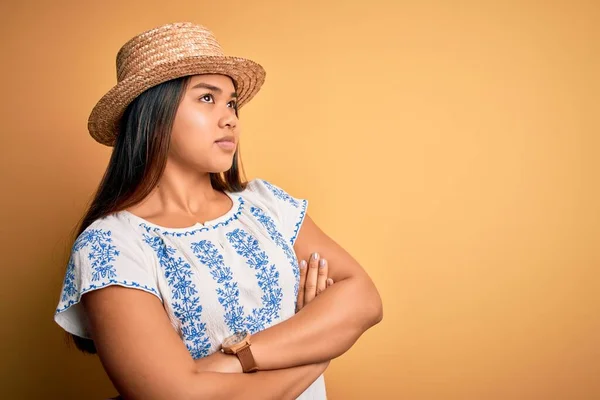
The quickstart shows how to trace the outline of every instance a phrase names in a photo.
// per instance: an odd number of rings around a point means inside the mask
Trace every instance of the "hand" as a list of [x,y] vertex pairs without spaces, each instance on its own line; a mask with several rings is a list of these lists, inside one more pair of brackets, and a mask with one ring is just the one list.
[[302,308],[334,283],[332,279],[328,278],[328,263],[324,258],[320,258],[319,253],[313,253],[310,258],[308,265],[305,260],[300,260],[300,279],[298,293],[296,312],[300,311]]
[[221,351],[217,351],[209,356],[194,360],[198,371],[204,371],[226,373],[241,373],[243,372],[241,364],[235,355],[226,354]]

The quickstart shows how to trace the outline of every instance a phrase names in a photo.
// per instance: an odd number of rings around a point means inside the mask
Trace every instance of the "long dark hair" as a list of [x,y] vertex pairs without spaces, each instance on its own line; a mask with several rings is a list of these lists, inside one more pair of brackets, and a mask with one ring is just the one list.
[[[127,107],[119,124],[119,132],[107,168],[90,205],[73,232],[71,246],[80,234],[95,221],[112,213],[126,209],[142,201],[156,186],[166,166],[173,123],[179,105],[190,80],[190,75],[165,82],[149,89],[142,93]],[[238,151],[236,151],[231,168],[222,174],[210,173],[211,185],[215,190],[237,192],[242,191],[246,185],[243,169]],[[93,340],[67,333],[67,339],[72,339],[78,349],[86,353],[97,354]]]

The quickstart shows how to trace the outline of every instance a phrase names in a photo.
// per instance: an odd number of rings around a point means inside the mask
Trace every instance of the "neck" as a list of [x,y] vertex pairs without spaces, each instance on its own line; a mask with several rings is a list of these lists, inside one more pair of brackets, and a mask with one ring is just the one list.
[[157,186],[144,201],[144,207],[157,214],[167,214],[188,215],[192,216],[202,214],[212,204],[220,198],[219,193],[212,186],[210,180],[210,174],[207,172],[199,172],[188,169],[183,170],[178,166],[168,162],[167,165],[161,177]]

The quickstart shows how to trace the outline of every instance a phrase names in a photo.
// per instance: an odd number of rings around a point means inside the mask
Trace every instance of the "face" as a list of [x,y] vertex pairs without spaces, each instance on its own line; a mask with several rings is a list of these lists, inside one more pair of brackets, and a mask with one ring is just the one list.
[[177,163],[184,167],[188,167],[197,171],[217,173],[230,169],[239,140],[239,127],[236,113],[237,101],[233,81],[228,76],[220,75],[198,75],[191,77],[176,114],[172,131],[169,155],[169,161]]

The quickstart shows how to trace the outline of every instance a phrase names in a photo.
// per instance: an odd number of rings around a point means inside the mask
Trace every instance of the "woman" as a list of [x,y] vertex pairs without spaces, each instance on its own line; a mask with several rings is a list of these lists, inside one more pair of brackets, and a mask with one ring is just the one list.
[[118,83],[94,106],[88,125],[91,136],[100,143],[114,147],[108,168],[92,203],[81,224],[70,257],[55,321],[71,335],[80,350],[97,354],[116,388],[125,399],[233,399],[237,398],[326,399],[323,374],[330,360],[346,352],[361,334],[383,318],[380,296],[367,274],[349,254],[321,231],[306,213],[307,201],[294,198],[278,187],[261,179],[244,182],[240,175],[238,145],[240,138],[238,110],[258,92],[266,77],[263,68],[252,61],[224,55],[210,30],[191,23],[174,23],[152,29],[129,40],[117,54]]

